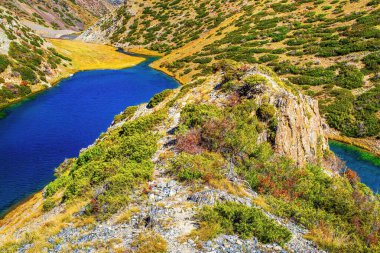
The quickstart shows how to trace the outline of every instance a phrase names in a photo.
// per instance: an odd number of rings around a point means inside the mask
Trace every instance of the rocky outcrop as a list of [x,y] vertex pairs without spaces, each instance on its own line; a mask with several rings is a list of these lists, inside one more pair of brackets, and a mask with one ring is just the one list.
[[9,47],[10,41],[9,39],[3,30],[0,30],[0,54],[8,54]]
[[279,153],[291,158],[300,166],[304,165],[308,162],[317,163],[321,161],[323,154],[328,148],[327,142],[324,136],[323,129],[323,122],[318,110],[318,102],[308,97],[301,94],[294,96],[288,92],[284,92],[275,98],[274,102],[279,112],[275,143],[275,150]]
[[273,73],[269,69],[257,67],[247,73],[246,76],[254,74],[264,76],[267,80],[266,85],[257,86],[252,95],[257,102],[259,106],[263,104],[268,104],[273,105],[276,109],[276,113],[275,139],[271,140],[268,129],[264,130],[259,136],[258,141],[261,142],[268,141],[272,142],[276,153],[291,158],[298,166],[302,166],[308,163],[316,164],[322,162],[323,155],[328,149],[327,139],[324,136],[324,130],[326,127],[321,116],[320,117],[317,101],[308,96],[304,95],[295,88],[288,86]]

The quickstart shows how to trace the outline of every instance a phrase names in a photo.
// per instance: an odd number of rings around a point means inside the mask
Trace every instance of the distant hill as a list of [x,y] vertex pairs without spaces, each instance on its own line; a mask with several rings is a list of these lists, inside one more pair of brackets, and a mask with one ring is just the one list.
[[93,24],[98,18],[106,14],[117,6],[122,3],[121,1],[95,0],[59,0],[55,1],[49,0],[45,1],[29,0],[24,1],[20,0],[13,1],[7,0],[0,0],[0,5],[8,9],[23,22],[27,21],[25,24],[29,26],[33,29],[41,30],[42,28],[36,26],[36,25],[57,30],[70,30],[73,32],[77,32],[82,30],[88,26]]

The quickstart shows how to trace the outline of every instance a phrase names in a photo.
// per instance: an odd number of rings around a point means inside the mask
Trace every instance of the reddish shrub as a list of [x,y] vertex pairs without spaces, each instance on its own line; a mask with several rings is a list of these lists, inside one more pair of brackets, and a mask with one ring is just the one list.
[[21,86],[28,86],[29,83],[27,81],[23,80],[22,82],[21,80]]
[[376,232],[372,232],[374,233],[369,233],[371,234],[367,235],[367,242],[369,246],[373,245],[377,245],[379,240],[378,236]]
[[177,136],[176,149],[181,152],[185,152],[191,154],[198,154],[203,152],[204,150],[201,146],[201,136],[199,131],[193,129],[183,135],[179,135]]
[[351,184],[354,184],[360,181],[360,179],[356,172],[349,169],[347,169],[344,173],[345,177],[348,179]]
[[92,199],[90,203],[91,211],[91,212],[96,214],[97,213],[100,211],[100,208],[98,203],[96,199]]
[[233,107],[231,106],[235,106],[235,105],[240,103],[241,101],[240,96],[236,93],[231,94],[228,98],[227,105]]
[[232,123],[232,122],[226,119],[221,119],[223,120],[211,120],[205,123],[202,128],[201,136],[202,146],[203,146],[210,150],[215,150],[222,151],[226,149],[228,149],[226,141],[226,134],[232,131],[235,127]]
[[242,65],[239,69],[239,70],[246,72],[250,70],[251,69],[250,65],[246,64]]

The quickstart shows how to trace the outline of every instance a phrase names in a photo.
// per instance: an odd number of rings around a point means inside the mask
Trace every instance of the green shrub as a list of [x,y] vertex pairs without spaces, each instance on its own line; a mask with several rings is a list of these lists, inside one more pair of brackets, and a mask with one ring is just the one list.
[[201,222],[200,230],[204,227],[214,227],[217,223],[221,228],[220,233],[227,234],[235,234],[244,239],[246,238],[257,237],[260,242],[265,243],[276,243],[283,245],[291,239],[291,232],[287,229],[278,224],[273,220],[264,215],[262,211],[256,208],[243,205],[232,202],[228,202],[224,203],[221,203],[211,207],[206,206],[201,209],[197,216]]
[[43,211],[47,212],[51,210],[55,207],[55,203],[54,200],[53,200],[49,198],[47,200],[46,198],[43,202]]
[[159,93],[154,95],[153,97],[149,102],[147,106],[147,108],[153,108],[163,101],[165,100],[165,98],[169,96],[173,91],[168,89],[165,90]]
[[362,72],[356,67],[351,65],[343,65],[339,66],[339,72],[336,78],[336,84],[341,87],[349,89],[358,88],[363,86],[364,82],[364,76]]
[[170,171],[178,177],[182,181],[189,181],[202,180],[203,182],[207,182],[212,179],[221,179],[225,170],[225,162],[223,158],[220,154],[214,153],[205,152],[205,153],[193,155],[185,153],[180,154],[171,162]]
[[4,72],[8,66],[9,66],[10,62],[7,56],[5,55],[0,55],[0,73]]
[[24,66],[25,67],[19,67],[12,69],[15,71],[19,73],[20,73],[22,80],[29,81],[27,82],[34,83],[36,81],[37,77],[34,71],[28,67]]
[[253,74],[255,75],[251,75],[245,78],[244,79],[243,81],[250,86],[255,86],[260,84],[264,84],[264,85],[268,84],[268,80],[263,76],[258,74]]
[[115,116],[114,118],[114,122],[117,123],[121,122],[121,121],[130,119],[135,113],[137,111],[138,107],[139,106],[129,106],[129,107],[125,109],[122,113]]
[[273,105],[269,104],[262,104],[259,108],[257,112],[259,118],[263,120],[263,121],[267,121],[272,119],[274,118],[276,113],[276,109]]
[[331,93],[336,97],[333,103],[326,105],[321,105],[322,112],[326,113],[326,118],[330,126],[334,127],[340,131],[345,135],[354,137],[375,136],[379,135],[380,131],[380,119],[377,118],[376,114],[380,107],[378,100],[380,90],[379,86],[372,89],[355,98],[352,93],[345,89],[339,90],[335,90]]
[[369,54],[362,59],[362,60],[364,63],[367,70],[375,72],[380,70],[380,52],[375,52],[370,54]]
[[221,110],[217,107],[215,105],[199,104],[187,104],[183,109],[181,113],[181,121],[183,125],[189,128],[198,127],[202,126],[204,122],[213,118],[219,118],[221,115]]

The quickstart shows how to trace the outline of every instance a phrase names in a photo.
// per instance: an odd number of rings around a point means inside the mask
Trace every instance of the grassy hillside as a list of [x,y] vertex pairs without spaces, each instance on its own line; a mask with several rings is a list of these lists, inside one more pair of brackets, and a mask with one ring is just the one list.
[[[320,109],[325,115],[329,125],[348,137],[367,137],[378,138],[380,132],[379,95],[379,21],[380,13],[378,1],[363,0],[353,1],[334,0],[330,1],[303,1],[198,1],[194,3],[190,1],[153,2],[133,3],[129,9],[121,8],[114,14],[90,30],[88,38],[96,40],[97,37],[107,38],[110,43],[122,44],[129,48],[142,47],[160,51],[169,55],[153,65],[172,74],[185,82],[210,73],[213,63],[222,59],[230,59],[246,63],[260,63],[271,67],[275,72],[301,88],[307,94],[320,100]],[[131,10],[137,14],[131,16]]]
[[0,38],[1,42],[0,55],[0,106],[4,105],[11,101],[27,95],[31,93],[45,88],[49,83],[59,72],[59,67],[68,64],[70,60],[56,52],[53,46],[37,35],[30,29],[20,24],[18,19],[13,18],[12,13],[0,7],[0,17],[8,22],[0,24]]

